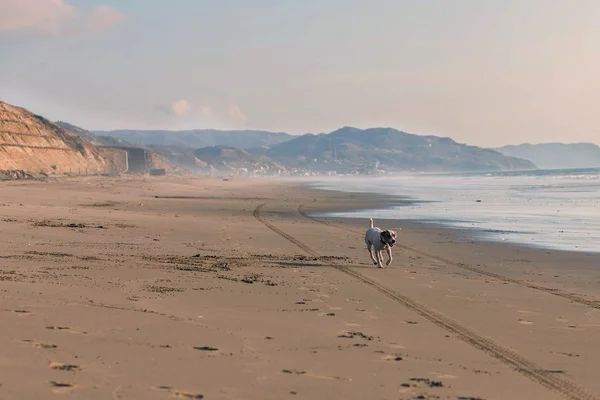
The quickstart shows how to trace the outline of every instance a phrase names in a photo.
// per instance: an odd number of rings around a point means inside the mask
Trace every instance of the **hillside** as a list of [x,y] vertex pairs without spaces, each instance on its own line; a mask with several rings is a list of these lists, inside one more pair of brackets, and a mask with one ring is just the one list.
[[20,170],[32,174],[47,174],[60,173],[87,174],[105,173],[115,170],[116,166],[95,146],[49,121],[22,108],[13,106],[0,101],[0,171]]
[[75,134],[85,140],[97,146],[122,147],[135,147],[137,146],[128,142],[112,136],[98,135],[82,128],[63,121],[56,121],[55,124],[68,131]]
[[595,167],[600,167],[600,147],[594,144],[590,143],[564,144],[560,143],[533,144],[525,144],[513,146],[506,146],[495,150],[505,155],[527,159],[536,164],[539,168],[548,169],[590,168]]
[[223,131],[211,129],[205,129],[203,130],[169,131],[163,130],[129,130],[97,131],[93,132],[98,135],[115,137],[125,141],[139,145],[156,145],[198,148],[214,146],[229,146],[244,149],[261,146],[269,146],[281,143],[289,140],[294,137],[285,133],[277,133],[253,130]]
[[244,150],[239,148],[224,146],[213,146],[194,150],[195,157],[205,163],[210,167],[222,171],[235,171],[241,169],[264,173],[276,173],[286,169],[283,163],[278,163],[263,157],[257,156],[250,154]]
[[[172,165],[168,156],[172,156],[173,150],[167,147],[161,146],[156,146],[156,148],[145,149],[139,146],[111,136],[98,135],[82,128],[62,121],[57,121],[56,124],[66,130],[97,146],[101,149],[105,156],[111,159],[122,159],[124,154],[118,154],[126,151],[127,156],[129,172],[139,173],[143,173],[152,168],[164,169],[170,172],[174,172],[174,166]],[[108,149],[105,147],[119,149]]]
[[147,148],[154,153],[169,161],[172,164],[190,169],[200,168],[201,169],[205,168],[209,165],[195,157],[195,149],[189,147],[177,146],[148,145]]
[[505,156],[495,151],[457,143],[451,139],[432,136],[422,136],[410,134],[389,128],[376,128],[363,130],[350,127],[345,127],[328,134],[314,135],[310,134],[304,135],[283,143],[272,146],[266,151],[257,149],[256,153],[262,153],[268,157],[292,167],[323,170],[327,169],[345,172],[355,170],[361,166],[366,169],[381,168],[389,170],[438,171],[468,171],[528,169],[535,169],[536,165],[526,160]]

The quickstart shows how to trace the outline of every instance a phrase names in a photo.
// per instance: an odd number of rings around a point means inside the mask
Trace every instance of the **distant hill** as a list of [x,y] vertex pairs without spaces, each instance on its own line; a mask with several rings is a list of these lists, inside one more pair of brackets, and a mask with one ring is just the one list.
[[588,143],[567,144],[557,143],[548,143],[546,144],[525,144],[513,146],[507,146],[495,149],[505,155],[522,158],[529,160],[536,164],[539,168],[546,169],[590,168],[595,167],[600,167],[600,147],[594,144]]
[[203,130],[169,131],[165,130],[127,130],[97,131],[93,132],[99,135],[115,137],[125,141],[139,145],[155,145],[199,148],[213,146],[230,146],[244,149],[263,146],[270,146],[290,140],[295,137],[286,133],[278,133],[255,130],[243,130],[223,131],[211,129],[205,129]]
[[537,168],[532,162],[522,159],[503,155],[496,151],[457,143],[451,139],[432,136],[420,136],[388,128],[375,128],[363,130],[350,127],[345,127],[328,134],[307,134],[279,144],[274,145],[267,149],[262,148],[250,149],[255,154],[259,154],[292,167],[316,169],[326,169],[339,171],[354,170],[361,165],[371,169],[374,164],[389,170],[438,171],[467,171],[531,169]]
[[189,147],[179,146],[148,145],[146,148],[167,160],[173,164],[181,167],[185,167],[189,169],[201,169],[207,167],[207,164],[195,157],[195,149]]
[[283,163],[275,162],[265,157],[253,155],[240,148],[224,146],[212,146],[198,149],[194,151],[195,157],[213,168],[220,170],[235,170],[240,168],[244,168],[255,171],[260,169],[264,172],[271,172],[282,171],[286,169]]
[[246,169],[254,171],[275,171],[284,169],[302,171],[335,171],[339,173],[376,173],[384,171],[421,171],[425,172],[484,171],[536,169],[535,163],[518,157],[504,155],[496,151],[458,143],[449,138],[415,135],[389,128],[375,128],[363,130],[351,127],[344,127],[328,134],[308,134],[300,136],[253,130],[228,131],[210,130],[167,131],[155,130],[131,130],[95,131],[89,140],[107,145],[107,141],[115,140],[117,146],[127,142],[148,148],[177,165],[191,169],[233,171],[237,169]]
[[98,135],[94,133],[79,127],[63,121],[56,121],[55,124],[66,130],[71,132],[75,134],[85,140],[97,146],[131,147],[135,147],[137,146],[130,143],[115,137],[110,136]]

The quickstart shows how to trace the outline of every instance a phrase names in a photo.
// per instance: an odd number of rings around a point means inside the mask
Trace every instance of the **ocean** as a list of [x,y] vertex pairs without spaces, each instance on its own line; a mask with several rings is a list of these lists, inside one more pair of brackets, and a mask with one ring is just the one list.
[[571,251],[600,252],[600,168],[589,169],[517,171],[484,173],[422,174],[360,177],[324,178],[312,186],[320,189],[385,194],[415,200],[408,205],[396,206],[391,208],[322,214],[329,216],[340,217],[408,220],[435,223],[457,228],[470,228],[478,239],[489,241],[500,241],[543,248]]

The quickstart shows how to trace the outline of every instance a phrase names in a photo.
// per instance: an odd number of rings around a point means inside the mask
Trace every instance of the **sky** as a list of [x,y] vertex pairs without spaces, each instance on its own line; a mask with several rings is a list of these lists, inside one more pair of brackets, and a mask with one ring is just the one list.
[[90,130],[131,129],[259,129],[297,134],[328,132],[344,126],[367,127],[391,127],[412,133],[451,137],[459,142],[488,147],[527,142],[600,142],[600,0],[141,0],[0,0],[0,100],[27,108],[50,119],[66,121]]

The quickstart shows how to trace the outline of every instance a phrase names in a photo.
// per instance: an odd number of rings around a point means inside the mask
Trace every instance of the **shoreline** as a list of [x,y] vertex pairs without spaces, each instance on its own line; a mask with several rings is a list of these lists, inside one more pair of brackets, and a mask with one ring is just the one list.
[[[417,218],[382,218],[385,220],[396,221],[422,227],[431,226],[437,229],[442,229],[454,231],[458,234],[467,233],[474,239],[482,242],[543,251],[578,253],[587,254],[593,256],[600,256],[600,249],[592,250],[568,249],[555,244],[529,243],[525,240],[494,238],[493,235],[500,234],[537,235],[537,232],[517,231],[479,227],[458,226],[452,223],[466,223],[466,220],[448,220],[444,221],[433,218],[429,219]],[[346,194],[354,198],[364,199],[358,207],[327,208],[322,210],[317,210],[313,212],[323,218],[342,218],[352,220],[358,220],[364,217],[350,215],[357,212],[372,211],[379,213],[401,206],[409,206],[415,204],[435,203],[435,201],[420,200],[409,196],[399,196],[377,193],[357,192],[315,187],[318,183],[311,183],[301,184],[301,187],[311,190],[336,193],[342,196]],[[329,214],[347,214],[342,216],[328,215]],[[366,199],[372,199],[371,203]]]
[[[499,252],[506,251],[513,251],[544,254],[556,256],[562,254],[566,257],[584,258],[596,258],[600,264],[600,253],[581,251],[572,251],[560,249],[554,249],[531,246],[524,243],[519,243],[481,240],[477,238],[477,229],[456,227],[433,221],[413,220],[391,218],[378,219],[381,226],[395,226],[404,227],[408,230],[420,232],[441,232],[450,237],[470,244],[479,243],[484,247],[497,248]],[[370,194],[358,192],[347,192],[300,187],[302,190],[306,189],[310,191],[325,192],[331,192],[333,197],[349,195],[350,202],[337,204],[310,205],[312,211],[308,214],[327,221],[338,222],[352,226],[365,227],[368,220],[364,218],[348,216],[341,217],[325,215],[331,213],[342,213],[354,211],[381,210],[392,207],[412,204],[412,200],[404,198],[396,199],[395,196],[379,194]],[[400,235],[401,238],[404,228]]]
[[[0,398],[7,400],[65,395],[96,400],[113,397],[158,399],[171,398],[244,399],[415,398],[547,399],[574,398],[572,393],[600,393],[600,385],[593,371],[600,369],[600,274],[597,257],[531,250],[476,242],[463,233],[404,222],[392,265],[384,270],[373,267],[364,247],[365,220],[306,218],[315,211],[354,208],[399,200],[367,195],[328,192],[279,181],[180,177],[84,177],[45,182],[0,183],[0,325],[0,341],[11,344],[0,352]],[[384,229],[397,222],[377,220]]]

